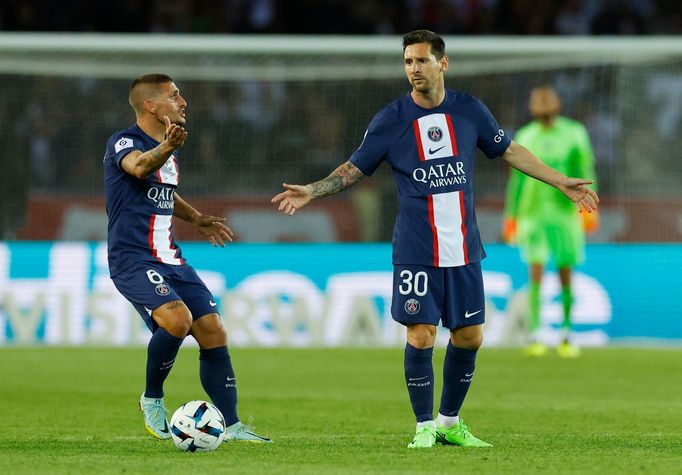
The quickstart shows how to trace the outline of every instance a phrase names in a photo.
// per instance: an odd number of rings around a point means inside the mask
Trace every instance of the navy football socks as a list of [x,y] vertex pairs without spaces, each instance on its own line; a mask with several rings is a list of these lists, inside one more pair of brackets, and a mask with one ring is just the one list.
[[444,380],[439,413],[445,416],[457,416],[469,389],[474,372],[477,349],[455,347],[450,341],[448,344],[444,363],[443,376]]
[[227,427],[239,421],[237,413],[237,393],[236,380],[227,347],[222,347],[206,350],[200,349],[200,377],[203,388],[209,396],[214,404],[223,413]]
[[162,398],[164,394],[163,391],[163,384],[169,373],[173,365],[179,349],[184,339],[175,337],[162,328],[158,328],[154,333],[149,341],[146,372],[146,387],[144,396],[150,398]]
[[404,361],[405,378],[412,408],[418,422],[428,421],[433,419],[433,387],[434,375],[432,361],[433,348],[419,349],[407,343],[405,348]]

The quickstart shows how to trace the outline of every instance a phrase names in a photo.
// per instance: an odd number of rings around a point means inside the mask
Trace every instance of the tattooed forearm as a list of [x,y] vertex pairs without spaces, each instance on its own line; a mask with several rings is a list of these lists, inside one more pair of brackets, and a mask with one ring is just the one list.
[[139,178],[144,178],[160,169],[166,162],[172,153],[174,149],[163,142],[156,147],[146,152],[133,156],[134,152],[129,155],[133,158],[129,160],[127,156],[124,160],[128,160],[128,164],[123,165],[125,170],[130,173]]
[[174,192],[174,202],[173,215],[190,223],[195,223],[200,213],[195,209],[187,202],[176,192]]
[[365,176],[358,168],[348,161],[340,166],[326,178],[310,185],[313,191],[312,196],[316,198],[338,193],[352,186],[364,178]]

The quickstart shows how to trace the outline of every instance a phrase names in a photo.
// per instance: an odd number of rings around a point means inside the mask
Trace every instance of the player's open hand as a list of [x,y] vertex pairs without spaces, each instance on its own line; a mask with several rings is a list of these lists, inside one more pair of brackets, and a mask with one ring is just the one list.
[[205,236],[211,244],[215,247],[219,246],[224,247],[226,242],[233,242],[234,232],[225,224],[226,220],[225,218],[201,214],[199,217],[195,218],[194,224],[201,234]]
[[597,209],[599,201],[598,195],[592,190],[585,185],[593,184],[592,180],[581,179],[577,178],[566,178],[558,187],[566,196],[574,202],[579,212],[586,211],[589,213]]
[[276,204],[279,203],[278,210],[282,211],[285,214],[290,216],[294,214],[296,210],[308,204],[312,199],[312,191],[309,186],[291,185],[284,183],[283,186],[286,190],[272,198],[271,202]]
[[168,116],[164,116],[164,120],[166,127],[166,140],[174,149],[182,147],[187,137],[188,133],[183,127],[177,124],[173,124]]

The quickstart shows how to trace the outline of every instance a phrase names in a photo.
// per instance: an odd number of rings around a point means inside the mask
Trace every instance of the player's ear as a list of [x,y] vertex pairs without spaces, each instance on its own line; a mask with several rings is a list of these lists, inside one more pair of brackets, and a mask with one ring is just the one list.
[[154,114],[156,110],[156,106],[154,102],[153,101],[148,99],[149,100],[145,100],[143,104],[146,111],[152,114]]
[[443,72],[447,71],[449,66],[449,60],[447,56],[445,55],[440,59],[441,71]]

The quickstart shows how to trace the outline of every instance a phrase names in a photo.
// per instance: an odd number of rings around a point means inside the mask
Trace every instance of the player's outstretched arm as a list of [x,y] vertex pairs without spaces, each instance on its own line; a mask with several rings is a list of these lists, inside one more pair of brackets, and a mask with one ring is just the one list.
[[202,214],[194,208],[187,202],[176,192],[174,194],[174,204],[173,215],[194,225],[201,234],[205,236],[210,243],[215,247],[219,246],[224,247],[226,241],[232,243],[234,235],[233,231],[225,224],[226,218]]
[[283,186],[286,190],[272,198],[271,202],[276,204],[279,203],[278,209],[288,215],[292,215],[300,208],[306,205],[313,199],[322,197],[338,193],[352,186],[362,180],[365,176],[358,168],[349,161],[347,161],[336,169],[327,177],[322,180],[306,185],[291,185],[284,183]]
[[525,174],[544,182],[558,189],[574,202],[579,212],[583,210],[590,212],[597,209],[597,205],[599,201],[597,194],[586,186],[594,182],[588,179],[567,177],[542,162],[524,147],[513,141],[504,153],[502,158],[506,161],[513,167]]
[[166,162],[172,153],[183,145],[188,133],[182,126],[176,124],[172,124],[168,116],[164,116],[164,120],[166,124],[166,138],[156,147],[143,153],[138,150],[132,152],[125,156],[121,162],[121,166],[123,170],[139,179],[143,179],[160,169]]

